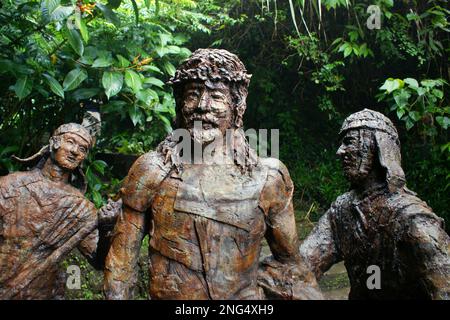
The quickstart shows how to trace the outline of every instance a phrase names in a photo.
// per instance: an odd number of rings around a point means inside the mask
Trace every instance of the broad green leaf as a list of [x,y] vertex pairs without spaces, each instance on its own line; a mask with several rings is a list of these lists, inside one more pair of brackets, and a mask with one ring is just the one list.
[[84,64],[91,65],[93,64],[94,60],[98,55],[98,49],[94,47],[90,46],[87,46],[84,51],[84,53],[82,57],[80,58],[79,62]]
[[399,120],[400,119],[402,118],[402,117],[405,113],[405,109],[401,108],[398,108],[396,113]]
[[101,173],[103,176],[106,166],[107,168],[107,163],[104,161],[100,160],[96,160],[91,163],[91,164],[97,172]]
[[113,61],[112,60],[110,57],[99,57],[93,62],[92,67],[100,68],[105,67],[107,67],[111,65]]
[[382,90],[386,90],[388,94],[404,86],[404,82],[400,79],[396,79],[390,78],[386,80],[382,87],[379,88]]
[[407,21],[412,21],[412,20],[416,21],[420,19],[419,15],[417,13],[413,12],[414,13],[408,13],[406,16],[406,18],[409,20]]
[[445,116],[438,116],[437,115],[436,120],[443,129],[447,130],[450,125],[450,118],[449,118]]
[[416,79],[412,78],[405,78],[404,81],[407,84],[413,89],[416,90],[418,89],[419,85]]
[[147,88],[140,91],[136,94],[136,96],[139,100],[143,102],[147,105],[149,105],[154,101],[159,101],[159,97],[157,93],[153,90]]
[[67,38],[69,43],[74,50],[79,56],[83,56],[84,51],[84,47],[82,39],[79,32],[74,28],[67,28]]
[[148,77],[144,79],[144,83],[149,84],[151,84],[158,87],[163,88],[164,84],[164,82],[156,78],[152,77]]
[[359,35],[358,31],[354,30],[352,32],[351,30],[348,34],[351,42],[355,42],[359,37]]
[[75,6],[59,6],[50,14],[51,20],[58,21],[59,21],[63,20],[71,15],[75,8]]
[[107,95],[108,99],[121,91],[123,84],[123,75],[119,72],[110,72],[108,71],[103,74],[102,80],[102,84],[105,89],[105,94]]
[[153,65],[146,65],[142,66],[142,68],[144,71],[153,71],[160,74],[163,74],[163,72],[157,67]]
[[171,124],[169,119],[162,114],[158,113],[157,116],[163,123],[166,131],[168,133],[172,132],[172,129]]
[[341,37],[336,38],[333,42],[332,42],[330,46],[332,47],[336,45],[343,40]]
[[106,20],[111,23],[115,25],[115,26],[119,26],[120,24],[120,20],[110,7],[107,6],[99,3],[96,3],[96,7],[102,12]]
[[120,5],[122,1],[123,0],[108,0],[108,6],[113,9],[117,9]]
[[131,70],[126,70],[125,73],[125,82],[129,88],[130,87],[136,94],[142,87],[142,82],[140,76],[135,71]]
[[163,46],[157,46],[155,47],[154,48],[155,52],[157,53],[158,57],[162,58],[164,56],[168,53],[168,51],[167,47]]
[[58,81],[56,79],[49,75],[44,73],[43,76],[46,78],[51,90],[57,95],[63,98],[64,98],[64,91],[62,87]]
[[99,50],[95,47],[91,46],[87,46],[85,49],[84,56],[87,56],[93,60],[94,59],[99,55]]
[[412,120],[416,122],[420,120],[421,118],[421,117],[420,113],[416,111],[411,111],[413,112],[409,112],[409,116]]
[[351,46],[347,46],[344,51],[344,57],[346,57],[350,55],[353,49]]
[[14,86],[14,90],[19,99],[21,100],[30,94],[32,90],[32,83],[28,76],[23,76],[19,78]]
[[338,52],[343,52],[345,49],[349,47],[349,44],[347,42],[343,43],[343,44],[339,46]]
[[173,65],[173,64],[168,61],[165,61],[163,65],[163,67],[167,74],[171,75],[169,76],[174,76],[175,72],[176,72],[176,68]]
[[393,7],[394,4],[394,0],[383,0],[382,2],[388,7],[390,8]]
[[170,111],[167,105],[161,104],[157,104],[154,109],[155,112],[160,113],[165,113],[170,112]]
[[408,105],[408,101],[410,97],[411,96],[409,92],[403,89],[401,89],[394,92],[394,99],[397,105],[402,108]]
[[15,145],[13,146],[8,146],[4,148],[0,151],[0,157],[2,157],[7,154],[10,153],[11,153],[15,152],[19,150],[19,146]]
[[[102,196],[101,195],[98,190],[97,190],[93,189],[95,190],[91,190],[92,196],[92,200],[96,206],[98,208],[102,206],[103,202]],[[95,186],[99,185],[101,184],[97,184]]]
[[423,96],[427,91],[425,88],[421,87],[420,86],[417,90],[417,94],[420,96]]
[[63,87],[64,91],[70,91],[76,89],[83,81],[87,79],[88,75],[86,71],[82,69],[76,68],[69,72],[66,76],[63,82]]
[[117,58],[119,62],[119,66],[123,68],[125,68],[129,66],[130,65],[130,61],[125,58],[121,55],[117,55]]
[[45,10],[44,14],[49,14],[58,8],[61,4],[61,0],[43,0],[41,3],[41,8],[44,12]]
[[71,96],[77,101],[85,100],[91,98],[100,93],[100,89],[98,88],[82,88],[73,92]]
[[94,59],[88,56],[84,55],[83,54],[83,58],[82,56],[78,61],[83,64],[88,65],[92,65],[94,61]]
[[432,91],[433,95],[437,97],[438,99],[442,99],[444,94],[443,95],[443,91],[438,89],[433,89]]
[[168,42],[170,42],[173,38],[172,34],[168,33],[159,33],[159,35],[161,43],[162,46],[166,46]]
[[76,7],[74,5],[70,6],[62,6],[60,0],[44,0],[41,2],[41,6],[42,14],[45,20],[48,21],[61,21],[70,16]]
[[442,82],[437,79],[425,79],[420,82],[422,86],[430,88],[437,86],[438,86],[442,85]]
[[138,107],[135,105],[131,105],[128,110],[129,115],[131,120],[132,120],[133,125],[136,126],[136,124],[140,122],[142,116],[140,111]]
[[188,48],[181,48],[180,51],[179,55],[181,58],[185,58],[189,57],[192,53]]
[[79,30],[84,41],[86,44],[89,40],[89,34],[85,21],[82,19],[81,14],[76,13],[75,16],[75,21],[76,25]]
[[408,117],[406,121],[406,129],[409,131],[414,125],[414,124],[410,118]]
[[135,15],[135,18],[136,24],[139,24],[139,9],[137,4],[135,0],[131,0],[131,1]]
[[181,49],[180,48],[180,47],[172,45],[168,45],[170,46],[167,46],[167,53],[172,54],[179,54]]
[[367,48],[367,43],[363,43],[359,48],[359,52],[361,56],[362,54],[364,57],[368,57],[366,56],[370,53],[369,52]]

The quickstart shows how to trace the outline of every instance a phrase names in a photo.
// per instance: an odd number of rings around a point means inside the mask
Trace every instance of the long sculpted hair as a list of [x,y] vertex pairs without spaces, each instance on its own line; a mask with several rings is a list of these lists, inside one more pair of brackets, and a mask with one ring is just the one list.
[[[175,74],[167,83],[172,85],[176,104],[176,113],[175,128],[183,128],[181,112],[184,102],[184,88],[187,83],[192,81],[209,82],[222,82],[229,86],[233,105],[232,108],[233,119],[231,128],[233,131],[232,144],[233,158],[235,163],[243,173],[251,173],[252,169],[257,163],[257,157],[256,153],[250,146],[243,131],[243,118],[246,108],[246,100],[248,92],[248,87],[251,76],[247,71],[244,65],[236,55],[222,49],[198,49],[186,60],[180,65]],[[171,133],[158,147],[158,151],[162,153],[167,160],[171,162],[178,171],[182,171],[182,165],[180,162],[180,156],[174,149],[179,142]]]

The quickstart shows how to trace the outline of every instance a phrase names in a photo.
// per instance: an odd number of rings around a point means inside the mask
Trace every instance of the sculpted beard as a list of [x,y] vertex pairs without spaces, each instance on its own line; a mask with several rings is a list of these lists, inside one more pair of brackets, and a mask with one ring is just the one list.
[[188,131],[189,131],[194,142],[204,145],[204,144],[208,144],[212,142],[217,138],[222,136],[222,133],[219,127],[219,122],[214,116],[208,115],[196,116],[195,114],[189,122],[189,127]]
[[185,119],[186,126],[191,136],[192,140],[196,143],[203,145],[209,144],[214,141],[220,137],[221,138],[224,136],[227,129],[231,128],[231,118],[227,116],[227,112],[220,113],[214,114],[212,112],[204,113],[193,112],[193,113],[187,115],[187,119]]

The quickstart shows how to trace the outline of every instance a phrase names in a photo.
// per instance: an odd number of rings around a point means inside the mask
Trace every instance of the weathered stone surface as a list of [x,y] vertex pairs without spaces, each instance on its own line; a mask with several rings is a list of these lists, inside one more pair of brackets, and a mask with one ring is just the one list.
[[93,204],[86,199],[81,191],[69,184],[69,180],[72,173],[77,171],[92,144],[90,133],[80,125],[71,123],[60,126],[50,139],[50,146],[43,148],[37,156],[42,157],[39,165],[31,171],[13,173],[0,178],[0,299],[57,299],[63,297],[65,284],[62,275],[58,270],[58,265],[72,249],[78,247],[91,263],[101,269],[108,247],[101,242],[106,241],[104,237],[105,228],[96,228],[100,225],[115,224],[115,216],[120,208],[110,204],[110,208],[105,208],[98,214]]
[[[246,105],[247,86],[250,78],[243,65],[236,56],[224,50],[200,49],[180,67],[172,80],[177,104],[177,127],[188,130],[190,144],[199,144],[202,151],[230,132],[231,152],[222,144],[215,145],[214,155],[224,157],[223,163],[197,163],[177,149],[178,140],[170,134],[155,151],[141,156],[131,168],[122,188],[123,214],[115,227],[112,246],[107,258],[105,273],[105,294],[108,299],[129,299],[136,280],[136,265],[143,236],[149,235],[149,294],[152,299],[265,299],[263,288],[271,290],[271,298],[297,299],[322,298],[314,276],[303,263],[298,251],[298,241],[292,203],[293,185],[286,167],[276,159],[260,159],[250,147],[242,131],[242,118]],[[274,264],[266,266],[258,272],[261,243],[265,236],[272,251]],[[281,271],[284,268],[297,276],[287,284]],[[195,128],[194,121],[201,121],[201,131]]]
[[[337,153],[341,157],[345,174],[352,185],[352,190],[338,197],[300,247],[301,253],[318,278],[335,263],[343,260],[345,264],[351,284],[350,299],[450,299],[450,240],[443,228],[443,220],[437,217],[427,205],[405,186],[405,179],[400,160],[400,146],[396,130],[391,121],[381,114],[371,110],[366,109],[348,117],[344,123],[341,131],[343,142]],[[368,269],[371,265],[379,266],[381,273],[381,289],[369,289],[367,285]]]

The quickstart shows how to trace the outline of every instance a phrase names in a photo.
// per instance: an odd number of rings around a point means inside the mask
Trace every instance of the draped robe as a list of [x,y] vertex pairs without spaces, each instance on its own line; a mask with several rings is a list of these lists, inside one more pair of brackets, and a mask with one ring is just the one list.
[[58,266],[68,253],[77,246],[88,252],[94,252],[98,238],[97,227],[97,211],[92,203],[85,198],[78,190],[67,184],[63,185],[44,177],[38,168],[28,172],[16,172],[0,178],[0,299],[49,299],[60,298],[64,292],[63,283]]

